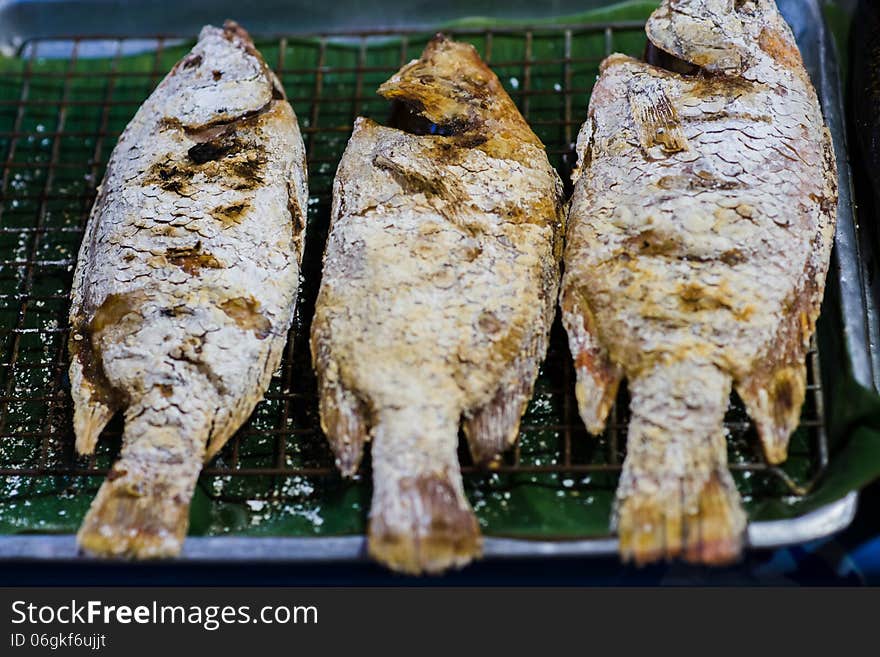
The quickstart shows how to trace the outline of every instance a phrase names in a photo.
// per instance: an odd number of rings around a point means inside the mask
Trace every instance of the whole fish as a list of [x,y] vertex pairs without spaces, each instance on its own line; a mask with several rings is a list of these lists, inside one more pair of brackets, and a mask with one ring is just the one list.
[[516,439],[519,423],[545,352],[557,294],[561,230],[562,186],[542,147],[494,75],[471,46],[438,36],[427,45],[420,59],[412,61],[379,88],[379,93],[394,103],[393,126],[387,127],[359,117],[335,177],[331,226],[312,331],[312,354],[319,381],[321,421],[344,475],[356,471],[367,439],[372,441],[373,496],[368,531],[370,555],[396,570],[414,573],[462,565],[481,552],[478,524],[465,496],[456,452],[461,423],[476,462],[491,462]]
[[591,433],[601,432],[621,379],[628,378],[632,413],[614,517],[623,558],[642,563],[675,556],[702,563],[724,563],[739,556],[747,520],[728,468],[723,418],[734,386],[756,426],[769,463],[784,461],[789,437],[798,423],[806,385],[805,356],[820,308],[833,237],[837,196],[834,153],[815,93],[790,30],[771,0],[665,0],[649,19],[646,30],[657,66],[617,54],[604,60],[577,143],[579,162],[569,216],[561,306],[577,373],[577,397],[581,416]]
[[79,546],[90,553],[146,558],[178,554],[188,527],[188,506],[203,462],[217,452],[248,416],[267,388],[281,357],[296,300],[307,203],[305,151],[296,119],[279,83],[242,28],[228,21],[222,29],[205,26],[195,47],[173,69],[138,110],[114,148],[84,235],[74,279],[71,313],[70,366],[77,451],[91,454],[103,427],[117,410],[124,410],[125,426],[121,456],[106,477],[78,533]]

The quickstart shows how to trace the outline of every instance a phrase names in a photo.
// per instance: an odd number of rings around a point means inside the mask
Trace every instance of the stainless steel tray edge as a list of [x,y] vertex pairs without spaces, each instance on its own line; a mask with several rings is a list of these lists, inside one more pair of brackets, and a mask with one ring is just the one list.
[[[176,562],[222,563],[237,562],[257,563],[262,562],[345,562],[366,560],[365,538],[361,536],[311,538],[291,537],[190,537]],[[751,523],[748,529],[748,545],[753,548],[772,548],[824,538],[848,526],[854,517],[857,505],[857,494],[853,492],[842,499],[795,519]],[[520,558],[608,556],[617,553],[617,539],[612,537],[581,540],[531,540],[489,537],[484,540],[484,558]],[[0,561],[96,561],[79,556],[73,535],[23,535],[4,537],[0,542]]]
[[[878,310],[868,289],[868,282],[872,279],[866,255],[871,248],[868,234],[859,230],[854,207],[854,199],[844,118],[845,109],[835,44],[826,24],[817,0],[804,1],[799,17],[801,22],[809,21],[811,29],[817,30],[816,51],[802,48],[802,54],[809,69],[816,71],[818,78],[814,81],[833,142],[838,172],[838,211],[832,267],[836,267],[840,300],[841,322],[852,377],[861,385],[870,389],[880,389],[880,372],[877,367],[879,355],[877,350]],[[789,5],[798,0],[779,0],[778,6]]]

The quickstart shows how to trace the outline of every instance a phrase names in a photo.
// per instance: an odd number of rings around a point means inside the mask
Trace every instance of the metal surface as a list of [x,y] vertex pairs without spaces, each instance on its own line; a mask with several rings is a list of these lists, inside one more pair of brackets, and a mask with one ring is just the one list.
[[[74,480],[82,482],[79,495],[94,491],[119,447],[120,423],[111,424],[97,456],[78,459],[72,452],[71,406],[66,378],[67,297],[77,247],[105,163],[118,132],[171,64],[162,59],[167,39],[160,36],[152,70],[124,73],[117,69],[131,39],[100,39],[100,47],[115,52],[100,73],[79,68],[81,53],[99,45],[94,39],[78,38],[63,43],[31,40],[21,50],[28,60],[22,73],[6,82],[21,85],[18,100],[0,102],[0,112],[13,127],[0,135],[7,145],[0,188],[0,237],[16,236],[14,248],[0,250],[0,441],[31,445],[19,461],[0,461],[0,476],[59,480],[59,495]],[[308,322],[317,288],[333,173],[355,116],[362,113],[384,120],[385,107],[372,90],[418,51],[431,34],[385,30],[345,35],[341,40],[326,32],[309,40],[258,42],[261,49],[276,45],[277,59],[270,62],[281,77],[301,121],[310,166],[310,218],[301,302],[281,371],[255,416],[205,469],[200,485],[211,498],[234,502],[237,478],[264,477],[266,503],[295,503],[303,488],[283,482],[307,480],[318,486],[338,480],[317,421],[315,387],[308,358]],[[565,180],[572,162],[572,142],[583,119],[599,58],[574,56],[572,46],[576,39],[602,38],[606,55],[619,46],[622,36],[642,35],[642,23],[451,30],[452,36],[479,41],[484,54],[546,146]],[[557,422],[524,425],[523,431],[546,430],[554,442],[538,455],[514,448],[493,473],[554,474],[560,490],[576,476],[587,496],[594,487],[613,488],[625,451],[627,392],[622,392],[603,437],[589,438],[577,415],[570,355],[557,323],[544,371],[548,393],[561,409]],[[870,381],[865,301],[851,209],[836,74],[822,22],[797,32],[835,139],[843,189],[835,262],[828,286],[839,287],[847,363],[859,382]],[[762,460],[751,425],[737,401],[728,415],[731,469],[750,503],[806,494],[823,474],[829,457],[819,356],[814,348],[808,356],[809,385],[801,423],[803,438],[786,465],[773,467]],[[304,538],[205,537],[188,539],[182,558],[201,560],[280,560],[351,559],[363,556],[362,537]],[[827,535],[848,525],[856,504],[855,494],[799,519],[750,524],[749,543],[765,548]],[[486,539],[486,556],[528,556],[614,553],[617,541],[611,537],[572,541],[525,540],[498,537]],[[69,559],[76,555],[72,536],[0,536],[0,558]],[[62,71],[37,71],[34,63],[44,49],[55,52],[68,47],[70,56]],[[493,59],[492,45],[497,39],[520,40],[524,56],[513,61]],[[391,38],[400,55],[383,66],[367,66],[371,48],[387,49]],[[37,194],[16,194],[16,182],[22,174],[41,180]],[[471,466],[466,449],[461,451],[463,470],[474,487],[488,475]],[[290,65],[290,48],[312,49],[311,66]],[[327,52],[344,47],[353,53],[348,65],[328,65]],[[73,94],[73,80],[95,80],[93,95]],[[43,144],[35,158],[33,143]]]
[[[345,537],[313,538],[191,537],[187,541],[178,560],[204,562],[241,562],[246,563],[295,561],[300,562],[326,562],[359,560],[366,557],[366,541],[364,537]],[[748,545],[754,548],[772,548],[806,541],[833,533],[851,522],[855,514],[858,494],[850,493],[845,498],[804,516],[793,522],[788,520],[753,523],[748,530]],[[484,543],[484,558],[522,558],[600,556],[617,553],[616,538],[600,538],[581,540],[559,540],[555,541],[496,538],[488,537]],[[0,560],[31,561],[39,560],[72,561],[79,559],[74,536],[22,536],[0,541]]]

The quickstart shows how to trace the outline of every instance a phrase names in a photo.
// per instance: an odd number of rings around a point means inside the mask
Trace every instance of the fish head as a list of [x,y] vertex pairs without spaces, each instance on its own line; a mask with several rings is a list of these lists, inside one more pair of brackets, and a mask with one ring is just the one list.
[[485,141],[500,134],[515,136],[519,141],[535,144],[540,143],[527,125],[498,79],[471,44],[456,42],[439,33],[427,45],[420,58],[409,62],[378,88],[379,94],[422,120],[423,126],[417,133],[474,138]]
[[769,58],[787,62],[792,59],[790,51],[797,52],[791,33],[781,17],[773,0],[665,0],[647,21],[646,32],[650,43],[656,48],[690,65],[711,73],[730,75],[739,75],[759,60]]
[[241,116],[256,113],[265,108],[275,99],[284,98],[280,83],[265,63],[245,30],[232,21],[227,21],[222,28],[207,25],[202,29],[198,41],[191,51],[176,64],[160,85],[162,96],[174,99],[174,103],[164,106],[164,119],[181,125],[189,130],[197,130],[221,122],[234,120]]

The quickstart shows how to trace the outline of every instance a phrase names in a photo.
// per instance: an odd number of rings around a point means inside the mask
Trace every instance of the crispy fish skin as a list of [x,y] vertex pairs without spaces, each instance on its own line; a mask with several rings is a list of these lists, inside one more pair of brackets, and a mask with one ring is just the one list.
[[380,87],[379,93],[413,112],[410,127],[440,134],[414,134],[359,118],[335,177],[331,228],[325,254],[323,276],[312,327],[312,355],[318,376],[322,425],[344,474],[356,471],[366,440],[372,440],[373,497],[368,530],[370,555],[396,570],[411,573],[440,571],[465,564],[481,552],[479,525],[465,497],[457,456],[458,434],[461,423],[476,461],[492,461],[516,439],[519,423],[546,349],[558,287],[563,188],[542,147],[494,75],[471,46],[436,37],[421,55]]
[[296,118],[279,84],[242,28],[228,21],[223,28],[205,27],[192,51],[174,67],[132,118],[113,152],[81,245],[72,294],[70,364],[77,451],[91,454],[104,425],[117,410],[124,410],[125,424],[122,453],[101,487],[77,535],[80,548],[97,555],[148,558],[173,556],[180,551],[188,526],[189,504],[203,461],[215,454],[251,413],[279,364],[296,301],[307,199],[305,153]]
[[579,164],[570,208],[560,304],[577,372],[577,396],[581,415],[590,432],[601,432],[622,376],[629,380],[632,416],[614,518],[623,558],[642,563],[675,556],[702,563],[725,563],[739,556],[747,521],[727,465],[723,419],[733,385],[755,423],[769,462],[784,461],[789,437],[797,425],[806,387],[805,356],[819,311],[833,238],[837,197],[835,158],[820,107],[790,31],[771,0],[680,0],[664,2],[647,23],[647,33],[662,60],[672,58],[677,73],[616,54],[604,61],[578,141]]

